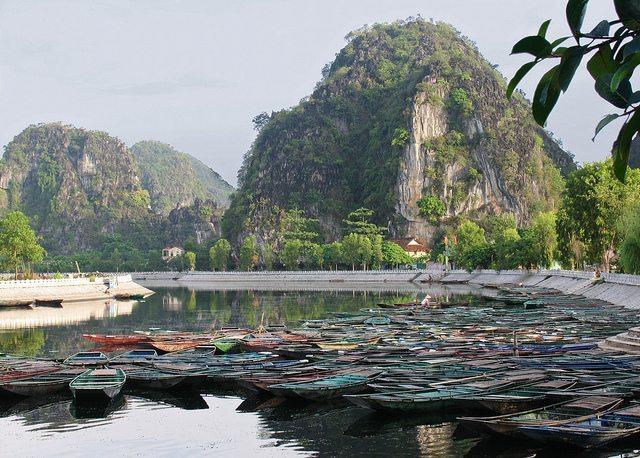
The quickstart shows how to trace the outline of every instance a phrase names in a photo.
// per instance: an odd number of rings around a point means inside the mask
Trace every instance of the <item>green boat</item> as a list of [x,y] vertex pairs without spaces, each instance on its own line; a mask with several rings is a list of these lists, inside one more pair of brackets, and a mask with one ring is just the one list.
[[435,388],[425,391],[414,391],[410,390],[394,392],[344,396],[352,403],[359,406],[375,410],[399,412],[427,412],[463,410],[475,404],[471,397],[487,394],[494,393],[511,388],[515,384],[508,380],[489,380],[466,384],[449,388]]
[[78,402],[89,401],[108,401],[116,397],[121,391],[126,381],[126,375],[124,371],[120,369],[89,369],[73,379],[69,385],[73,395]]
[[315,401],[335,399],[345,395],[360,393],[369,389],[367,384],[374,380],[381,375],[380,371],[364,371],[357,373],[336,375],[309,381],[275,384],[267,387],[268,391],[277,396],[290,397],[298,397]]
[[229,338],[220,338],[213,341],[212,343],[220,353],[229,353],[236,349],[240,347],[241,343],[241,339]]

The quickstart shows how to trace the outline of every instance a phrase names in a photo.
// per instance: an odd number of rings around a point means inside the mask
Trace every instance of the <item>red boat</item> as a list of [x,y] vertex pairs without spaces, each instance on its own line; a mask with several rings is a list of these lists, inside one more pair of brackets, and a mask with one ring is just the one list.
[[129,346],[147,342],[151,339],[145,335],[112,335],[90,334],[83,334],[84,338],[93,342],[99,343],[106,346]]

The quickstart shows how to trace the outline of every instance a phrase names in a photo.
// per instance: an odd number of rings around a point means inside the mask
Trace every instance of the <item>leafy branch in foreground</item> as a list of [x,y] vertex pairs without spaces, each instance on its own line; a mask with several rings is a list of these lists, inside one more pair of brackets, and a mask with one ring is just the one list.
[[[535,121],[543,127],[562,93],[566,92],[581,62],[588,56],[587,69],[595,82],[595,92],[621,112],[606,115],[596,126],[594,139],[602,129],[615,120],[620,118],[625,119],[612,150],[614,173],[619,180],[624,181],[628,165],[631,142],[640,130],[640,91],[634,91],[630,80],[640,63],[640,0],[613,0],[617,19],[600,21],[590,32],[581,31],[589,0],[568,0],[566,10],[566,18],[572,35],[550,41],[547,36],[550,20],[545,21],[541,26],[537,35],[525,37],[513,45],[512,54],[531,54],[534,60],[523,65],[516,73],[508,85],[507,94],[509,99],[518,85],[530,70],[543,61],[558,62],[540,80],[534,93],[532,110]],[[572,46],[565,46],[565,42],[573,38],[576,43]]]

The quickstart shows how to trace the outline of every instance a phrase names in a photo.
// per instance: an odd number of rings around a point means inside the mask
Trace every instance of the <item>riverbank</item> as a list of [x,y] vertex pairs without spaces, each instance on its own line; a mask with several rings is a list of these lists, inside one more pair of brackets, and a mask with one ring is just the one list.
[[165,285],[173,283],[182,286],[200,288],[204,286],[228,289],[244,287],[248,284],[265,287],[271,284],[275,288],[297,284],[305,285],[309,289],[317,288],[321,284],[339,287],[344,285],[345,289],[358,285],[368,288],[374,285],[402,284],[425,285],[438,282],[444,284],[467,284],[479,287],[492,287],[517,285],[548,288],[567,294],[572,294],[632,308],[640,308],[640,276],[617,274],[603,274],[596,279],[593,272],[554,270],[529,271],[519,270],[502,271],[484,270],[469,272],[462,270],[449,271],[439,270],[380,270],[378,271],[299,271],[239,272],[143,272],[131,274],[133,279],[147,285]]
[[34,280],[0,281],[0,306],[15,306],[28,305],[36,301],[55,301],[60,300],[64,303],[70,302],[91,301],[114,298],[120,295],[151,295],[152,291],[135,282],[130,275],[122,275],[114,277],[73,278]]

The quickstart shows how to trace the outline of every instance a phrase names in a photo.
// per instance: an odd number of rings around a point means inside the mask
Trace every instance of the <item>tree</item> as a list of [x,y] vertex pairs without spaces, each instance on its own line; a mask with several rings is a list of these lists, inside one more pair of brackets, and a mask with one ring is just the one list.
[[39,245],[36,234],[30,226],[28,217],[19,211],[12,211],[0,220],[0,255],[8,266],[15,272],[15,279],[17,277],[20,266],[33,263],[41,262],[46,254],[45,250]]
[[322,246],[316,243],[308,243],[304,245],[304,258],[305,268],[321,269],[324,263],[323,250]]
[[396,268],[401,265],[409,265],[413,263],[413,259],[411,257],[401,246],[396,243],[388,241],[384,241],[381,248],[383,255],[383,260],[386,265]]
[[371,242],[369,238],[363,235],[355,233],[353,233],[344,237],[342,241],[342,251],[345,262],[352,265],[352,269],[355,270],[355,265],[362,265],[363,269],[366,269],[367,264],[371,258]]
[[284,229],[282,233],[284,240],[298,240],[304,243],[307,242],[316,242],[319,234],[315,227],[318,223],[318,220],[305,217],[303,210],[294,209],[286,212],[283,218],[283,225]]
[[483,251],[488,244],[485,235],[485,230],[472,221],[466,219],[459,227],[457,233],[457,244],[455,248],[455,258],[457,263],[462,267],[471,270],[478,266],[477,262],[487,254],[487,252]]
[[274,249],[272,244],[265,242],[262,249],[262,256],[264,264],[265,270],[273,270],[273,266],[275,257]]
[[626,175],[626,182],[622,183],[616,179],[611,168],[611,159],[606,161],[587,164],[580,169],[570,174],[567,180],[557,222],[557,230],[559,238],[560,258],[564,264],[575,264],[577,260],[572,249],[576,241],[580,241],[584,249],[583,259],[587,262],[601,265],[604,272],[610,272],[611,264],[621,240],[618,228],[618,221],[624,210],[640,200],[640,170],[631,170]]
[[529,248],[530,257],[527,264],[531,267],[544,268],[549,268],[553,264],[558,244],[558,239],[556,229],[556,215],[552,212],[541,212],[533,218],[529,227],[525,230],[522,238]]
[[338,265],[343,262],[343,254],[342,243],[338,242],[334,242],[332,243],[323,245],[323,256],[325,265],[329,266],[329,269],[333,265],[335,268],[335,270],[338,270]]
[[258,263],[257,246],[257,240],[255,236],[247,236],[244,240],[242,245],[240,249],[239,258],[239,266],[241,270],[251,271]]
[[184,255],[188,268],[191,272],[195,270],[196,262],[196,255],[195,253],[191,251],[187,251]]
[[227,268],[229,262],[231,251],[231,246],[229,242],[225,239],[221,238],[210,248],[209,253],[210,262],[212,270],[225,271]]
[[[555,106],[562,91],[566,92],[582,60],[590,56],[586,68],[594,80],[596,93],[620,111],[606,115],[598,124],[595,130],[596,135],[608,124],[620,118],[624,120],[612,150],[614,175],[621,181],[625,180],[631,142],[640,130],[640,96],[634,90],[630,80],[640,63],[640,3],[636,0],[614,0],[616,18],[612,20],[604,19],[589,32],[581,30],[589,0],[567,0],[566,17],[572,35],[549,41],[546,37],[550,20],[545,21],[541,26],[537,35],[525,37],[514,45],[512,54],[531,54],[535,60],[522,66],[516,73],[507,88],[507,96],[511,97],[516,87],[528,72],[539,63],[545,61],[558,61],[556,65],[544,74],[537,86],[533,99],[533,116],[539,125],[544,126],[549,115]],[[573,37],[575,44],[569,47],[565,42]]]
[[383,259],[382,244],[383,246],[383,239],[381,235],[375,235],[370,237],[371,243],[371,261],[370,261],[372,269],[380,269],[382,265]]
[[521,236],[515,227],[509,227],[504,229],[501,235],[497,236],[494,233],[495,259],[495,266],[497,270],[516,269],[520,264],[521,257],[520,255],[520,251],[522,247]]
[[280,254],[280,260],[287,270],[298,270],[302,254],[302,250],[303,246],[302,242],[298,240],[287,240],[284,245],[282,252]]
[[348,235],[353,233],[363,235],[370,237],[383,234],[386,230],[386,229],[377,225],[371,221],[375,211],[362,207],[348,214],[347,219],[343,221],[346,225],[346,231]]
[[640,205],[634,205],[627,209],[624,216],[619,223],[619,230],[623,236],[623,240],[619,250],[620,256],[620,262],[625,272],[632,274],[640,274]]

